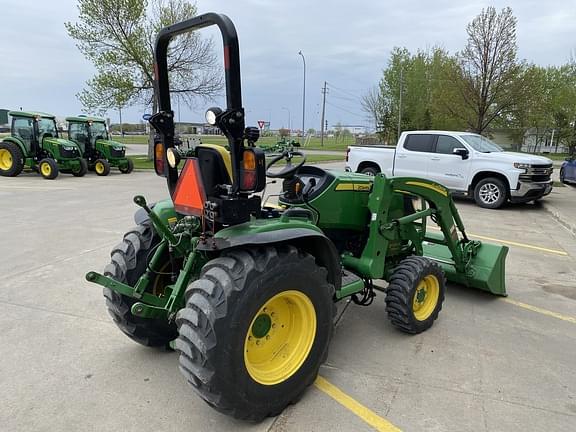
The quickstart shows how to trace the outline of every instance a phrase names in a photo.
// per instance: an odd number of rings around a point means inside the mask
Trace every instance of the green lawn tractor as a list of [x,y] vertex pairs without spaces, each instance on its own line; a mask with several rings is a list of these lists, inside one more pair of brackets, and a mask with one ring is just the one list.
[[107,176],[110,172],[111,167],[117,167],[121,173],[127,174],[132,172],[134,168],[133,162],[126,157],[126,148],[124,144],[110,140],[108,131],[105,119],[97,117],[80,116],[66,118],[68,125],[68,133],[69,139],[77,143],[82,150],[84,158],[87,160],[89,169],[95,171],[98,176]]
[[[238,418],[256,421],[279,414],[288,404],[295,403],[315,380],[321,364],[326,360],[333,329],[337,302],[350,300],[359,305],[371,305],[375,295],[375,279],[389,282],[385,291],[386,312],[393,326],[412,335],[430,328],[437,318],[445,298],[446,280],[505,296],[505,264],[507,248],[469,239],[448,190],[437,183],[417,178],[390,178],[327,170],[304,164],[305,158],[302,152],[287,150],[266,164],[263,150],[254,146],[260,134],[257,128],[245,127],[245,112],[242,106],[238,39],[233,24],[226,16],[210,13],[164,28],[157,38],[155,56],[160,111],[149,120],[160,136],[154,148],[156,173],[166,177],[171,199],[148,205],[141,195],[133,199],[140,208],[134,217],[137,224],[111,252],[111,262],[102,273],[88,272],[86,280],[103,286],[108,310],[120,330],[137,343],[153,347],[172,346],[178,353],[181,372],[198,395],[215,409]],[[183,157],[174,148],[174,113],[171,106],[166,55],[170,40],[181,33],[216,24],[223,36],[227,109],[211,108],[206,113],[207,123],[218,126],[228,139],[229,148],[199,145],[193,157]],[[261,194],[266,186],[266,177],[283,179],[279,206],[262,204]],[[439,229],[430,233],[428,222]]]
[[12,120],[11,135],[0,142],[0,175],[10,177],[19,175],[26,166],[37,171],[46,179],[55,179],[60,172],[67,172],[79,177],[84,176],[87,171],[87,162],[82,158],[82,154],[77,144],[68,140],[59,138],[54,115],[37,112],[9,111]]

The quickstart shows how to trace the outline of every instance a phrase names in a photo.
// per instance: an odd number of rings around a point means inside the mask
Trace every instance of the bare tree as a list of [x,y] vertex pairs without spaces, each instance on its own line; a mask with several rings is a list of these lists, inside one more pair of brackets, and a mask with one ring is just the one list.
[[373,123],[375,129],[378,129],[378,125],[381,114],[382,109],[381,105],[381,95],[379,86],[372,86],[361,98],[361,105],[362,109],[368,116]]
[[468,40],[465,50],[457,55],[459,67],[455,70],[458,76],[451,77],[457,88],[462,104],[452,105],[452,114],[466,121],[470,128],[478,133],[482,133],[494,119],[510,110],[514,107],[517,98],[525,89],[524,81],[521,76],[523,66],[517,62],[516,25],[517,21],[509,7],[503,9],[498,13],[494,7],[487,7],[467,26]]

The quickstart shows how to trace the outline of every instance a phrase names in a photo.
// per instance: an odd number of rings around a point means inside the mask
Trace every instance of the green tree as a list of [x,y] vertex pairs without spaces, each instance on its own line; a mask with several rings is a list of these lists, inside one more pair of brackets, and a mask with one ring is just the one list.
[[[147,0],[78,0],[79,16],[76,23],[65,23],[68,34],[75,40],[80,51],[96,67],[96,75],[87,82],[87,86],[78,96],[88,112],[101,112],[124,105],[129,106],[140,102],[151,108],[153,113],[157,111],[157,98],[155,92],[155,77],[153,73],[155,37],[162,27],[196,16],[196,6],[185,0],[153,0],[149,5]],[[222,87],[222,76],[218,69],[212,39],[202,39],[197,32],[178,36],[172,41],[168,55],[168,67],[172,92],[191,107],[198,97],[208,99],[218,94]]]

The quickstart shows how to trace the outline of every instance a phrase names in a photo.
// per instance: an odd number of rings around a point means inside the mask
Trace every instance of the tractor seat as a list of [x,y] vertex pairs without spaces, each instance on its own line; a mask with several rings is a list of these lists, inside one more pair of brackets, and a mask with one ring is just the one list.
[[230,154],[224,147],[217,145],[203,144],[196,147],[196,155],[200,168],[202,179],[207,196],[211,196],[218,195],[217,185],[230,185],[232,182],[232,170]]

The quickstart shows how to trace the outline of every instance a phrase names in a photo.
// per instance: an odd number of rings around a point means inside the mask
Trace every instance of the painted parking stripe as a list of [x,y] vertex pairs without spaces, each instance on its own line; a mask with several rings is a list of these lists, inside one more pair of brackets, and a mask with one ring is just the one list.
[[359,417],[365,422],[374,428],[375,430],[383,432],[398,432],[402,431],[384,418],[381,417],[371,410],[358,402],[321,376],[318,376],[314,384],[319,389],[339,403]]
[[503,301],[525,309],[548,316],[565,321],[576,324],[576,318],[551,311],[531,305],[510,299],[511,298],[502,298]]
[[[507,240],[473,234],[467,232],[467,237],[472,237],[483,240],[491,241],[503,244],[529,249],[555,254],[562,256],[567,256],[569,255],[566,251],[555,249],[546,248],[539,246]],[[440,232],[440,228],[433,226],[429,226],[426,228],[435,230]]]

